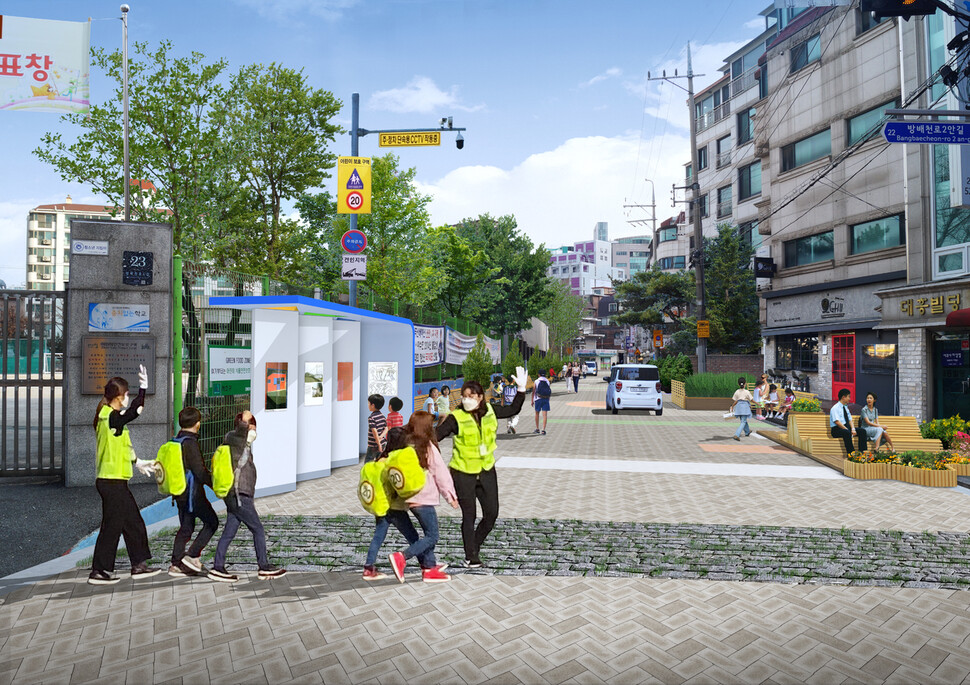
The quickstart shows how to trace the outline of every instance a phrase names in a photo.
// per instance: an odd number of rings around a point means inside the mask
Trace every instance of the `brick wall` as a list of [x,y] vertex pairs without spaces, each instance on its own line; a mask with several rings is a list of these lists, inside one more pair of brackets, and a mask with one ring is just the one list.
[[928,398],[929,378],[927,366],[928,355],[928,338],[926,330],[921,328],[912,328],[898,330],[899,415],[904,416],[913,416],[919,421],[929,418]]
[[[765,369],[763,354],[745,355],[735,355],[707,354],[707,371],[714,373],[749,373],[756,376],[761,374]],[[697,370],[697,355],[690,355],[691,363],[696,373]]]

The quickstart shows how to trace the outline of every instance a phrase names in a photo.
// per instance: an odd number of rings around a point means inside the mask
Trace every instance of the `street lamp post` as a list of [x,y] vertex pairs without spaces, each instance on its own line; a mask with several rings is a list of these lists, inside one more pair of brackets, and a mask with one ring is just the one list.
[[[413,132],[429,132],[452,131],[458,132],[456,143],[457,149],[464,149],[464,139],[461,133],[466,128],[453,126],[451,117],[442,118],[440,128],[410,129],[395,129],[371,130],[360,128],[359,123],[359,93],[352,93],[351,150],[351,157],[357,157],[359,153],[359,138],[369,134]],[[356,307],[357,296],[356,289],[356,281],[352,280],[349,283],[349,303],[350,307]],[[358,215],[353,212],[350,216],[350,230],[357,230]]]

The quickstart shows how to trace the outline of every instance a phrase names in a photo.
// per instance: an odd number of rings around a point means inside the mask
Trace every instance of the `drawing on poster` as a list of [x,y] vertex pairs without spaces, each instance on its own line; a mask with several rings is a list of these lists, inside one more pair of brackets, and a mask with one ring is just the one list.
[[368,362],[368,395],[375,394],[379,394],[389,399],[398,395],[398,362]]
[[323,382],[324,366],[323,362],[306,362],[304,372],[305,406],[314,406],[323,404]]
[[279,410],[285,410],[287,407],[287,386],[288,366],[288,362],[266,363],[266,384],[265,407],[266,411]]

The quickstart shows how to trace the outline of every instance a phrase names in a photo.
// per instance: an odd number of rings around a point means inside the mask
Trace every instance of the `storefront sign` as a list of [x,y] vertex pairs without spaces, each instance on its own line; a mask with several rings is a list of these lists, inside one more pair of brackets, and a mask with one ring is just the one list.
[[929,284],[924,287],[906,288],[903,293],[888,292],[883,294],[882,307],[883,325],[896,324],[903,326],[926,325],[943,325],[948,314],[967,306],[970,301],[970,287],[956,287],[943,284]]
[[961,350],[944,350],[941,352],[942,366],[945,367],[964,367],[964,352]]
[[417,368],[433,366],[444,363],[445,326],[427,326],[415,324],[414,329],[414,366]]
[[154,394],[155,338],[151,336],[83,335],[81,342],[82,351],[81,368],[81,394],[92,395],[103,395],[106,382],[114,376],[125,378],[133,389],[137,386],[140,365],[144,365],[148,371],[149,385],[146,394]]
[[931,315],[929,316],[941,315],[950,311],[955,311],[961,307],[961,294],[956,294],[946,295],[944,300],[944,296],[909,298],[900,302],[900,312],[910,317],[917,315],[922,316]]
[[251,389],[251,360],[252,354],[250,348],[220,345],[208,345],[208,396],[221,396],[243,394],[249,394]]
[[855,322],[877,320],[880,301],[870,285],[853,287],[767,299],[767,329],[845,322],[847,326]]

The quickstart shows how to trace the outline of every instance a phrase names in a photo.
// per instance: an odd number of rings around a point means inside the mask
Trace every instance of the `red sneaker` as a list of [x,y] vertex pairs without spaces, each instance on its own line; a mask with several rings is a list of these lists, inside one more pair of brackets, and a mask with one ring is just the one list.
[[437,566],[432,568],[423,570],[422,577],[423,582],[430,583],[434,583],[449,582],[451,578],[448,574],[444,573],[441,566]]
[[395,552],[390,555],[389,560],[394,574],[401,584],[404,582],[404,572],[406,561],[402,552]]
[[363,579],[366,581],[374,581],[382,579],[386,577],[386,575],[377,570],[376,567],[370,566],[372,567],[365,567],[363,574]]

